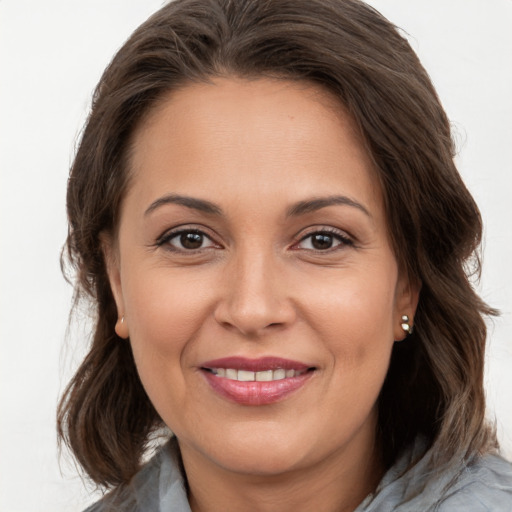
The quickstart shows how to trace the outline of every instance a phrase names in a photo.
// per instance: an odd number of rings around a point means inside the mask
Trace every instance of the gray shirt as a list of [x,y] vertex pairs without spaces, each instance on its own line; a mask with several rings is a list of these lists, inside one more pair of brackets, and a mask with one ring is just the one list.
[[[478,458],[469,465],[463,465],[431,474],[427,471],[427,459],[426,455],[410,468],[411,464],[424,450],[424,443],[420,439],[401,456],[393,467],[386,472],[375,492],[368,496],[357,508],[355,512],[512,512],[512,464],[497,456],[489,454]],[[122,495],[118,495],[113,506],[113,498],[109,496],[88,508],[85,512],[191,512],[188,502],[180,461],[179,450],[175,439],[171,439],[134,478],[129,486],[124,489]]]

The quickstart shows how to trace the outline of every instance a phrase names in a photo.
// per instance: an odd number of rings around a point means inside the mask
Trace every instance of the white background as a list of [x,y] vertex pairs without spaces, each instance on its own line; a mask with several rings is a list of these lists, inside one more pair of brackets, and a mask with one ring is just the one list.
[[[67,318],[71,300],[71,290],[60,274],[59,254],[66,235],[65,196],[67,173],[77,138],[87,112],[93,87],[112,55],[137,25],[162,4],[162,0],[0,0],[0,431],[0,508],[1,512],[79,511],[95,497],[85,488],[67,456],[58,461],[55,431],[55,409],[58,397],[81,356],[86,340],[87,324],[81,320],[66,339]],[[507,455],[512,458],[512,127],[512,0],[371,0],[371,4],[408,33],[413,46],[432,77],[457,134],[460,170],[481,208],[485,222],[484,270],[481,289],[484,298],[504,314],[491,325],[491,340],[488,358],[487,386],[490,418],[496,416],[501,442]]]

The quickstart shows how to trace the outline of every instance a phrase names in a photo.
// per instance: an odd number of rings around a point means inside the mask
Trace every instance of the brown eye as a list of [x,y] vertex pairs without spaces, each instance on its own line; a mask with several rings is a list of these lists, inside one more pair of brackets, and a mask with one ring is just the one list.
[[217,244],[207,235],[201,231],[188,229],[190,230],[184,230],[172,232],[162,238],[159,244],[173,250],[182,252],[193,251],[210,248],[218,248]]
[[314,249],[319,250],[323,250],[331,248],[333,245],[333,236],[329,234],[319,233],[311,236],[311,244]]
[[319,252],[333,250],[353,245],[353,241],[342,232],[321,231],[317,231],[306,236],[301,240],[297,246],[297,248],[312,251],[317,251]]
[[198,249],[202,246],[204,237],[201,233],[193,232],[185,232],[180,235],[180,242],[182,247],[189,250]]

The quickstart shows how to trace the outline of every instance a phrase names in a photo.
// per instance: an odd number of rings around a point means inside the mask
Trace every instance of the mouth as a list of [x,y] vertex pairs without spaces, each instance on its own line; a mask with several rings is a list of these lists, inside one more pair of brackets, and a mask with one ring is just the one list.
[[281,401],[304,386],[317,369],[313,366],[295,361],[280,358],[268,357],[257,359],[249,359],[237,357],[231,357],[207,362],[201,365],[200,369],[213,391],[222,397],[242,405],[265,405]]
[[280,380],[299,376],[309,370],[286,370],[283,368],[279,368],[274,370],[270,369],[255,372],[246,370],[239,370],[231,368],[205,368],[205,370],[210,372],[218,377],[220,377],[241,382],[250,382],[254,381],[261,382],[267,382]]

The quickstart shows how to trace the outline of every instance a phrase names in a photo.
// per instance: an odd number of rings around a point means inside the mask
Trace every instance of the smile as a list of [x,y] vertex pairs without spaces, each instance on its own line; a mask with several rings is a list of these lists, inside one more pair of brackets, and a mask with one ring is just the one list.
[[295,392],[302,388],[314,373],[316,368],[306,364],[280,358],[268,357],[257,359],[249,359],[237,357],[231,357],[208,362],[200,366],[201,372],[214,392],[224,398],[241,405],[266,405],[282,401]]
[[218,377],[244,382],[252,382],[250,381],[264,382],[275,381],[298,376],[306,372],[308,370],[296,370],[290,369],[286,370],[282,368],[273,370],[271,369],[254,372],[254,371],[219,368],[211,368],[210,371]]

